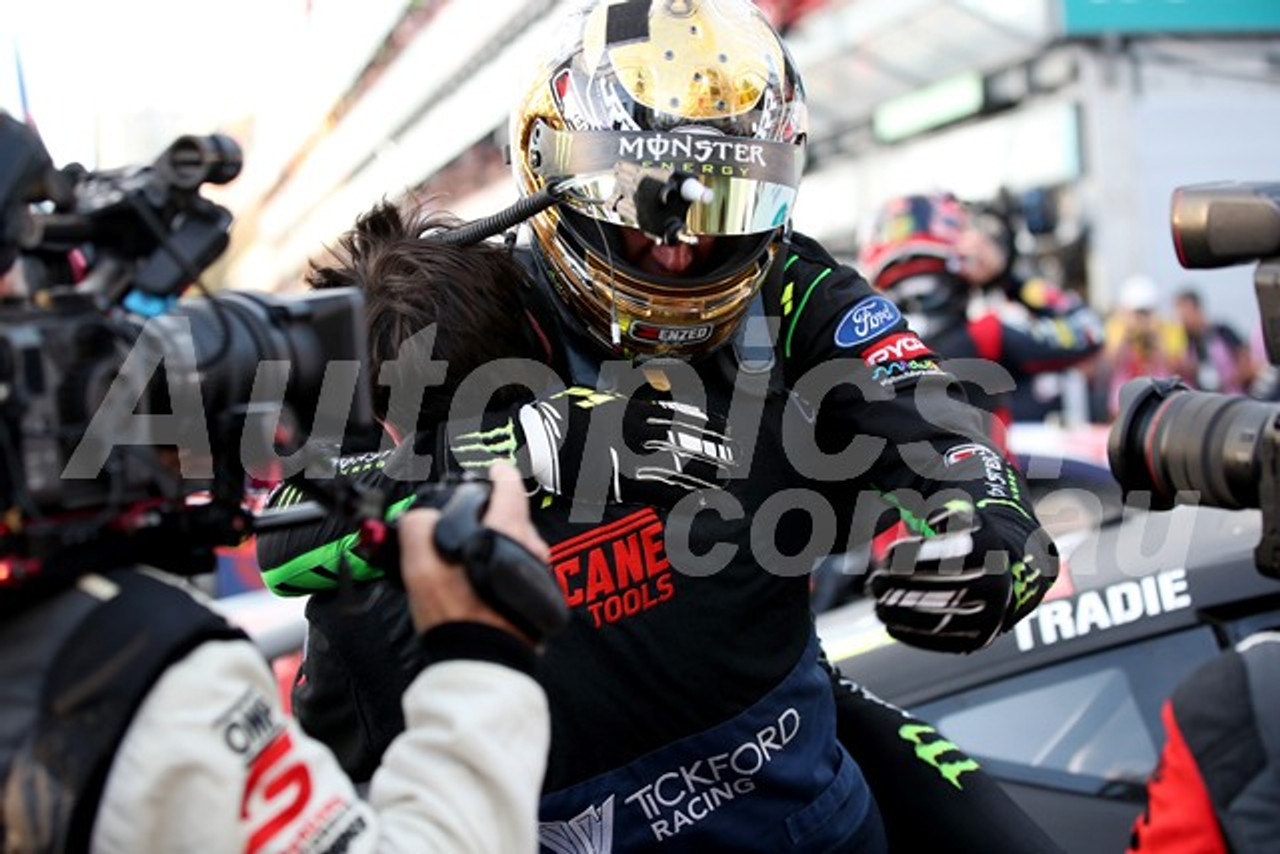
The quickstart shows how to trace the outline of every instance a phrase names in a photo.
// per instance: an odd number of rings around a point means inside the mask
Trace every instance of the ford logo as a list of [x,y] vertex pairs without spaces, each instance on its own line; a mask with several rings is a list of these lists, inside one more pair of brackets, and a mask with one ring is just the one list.
[[837,326],[834,337],[835,344],[842,348],[851,348],[868,342],[891,328],[901,320],[901,314],[891,301],[883,297],[874,296],[860,302],[848,311]]

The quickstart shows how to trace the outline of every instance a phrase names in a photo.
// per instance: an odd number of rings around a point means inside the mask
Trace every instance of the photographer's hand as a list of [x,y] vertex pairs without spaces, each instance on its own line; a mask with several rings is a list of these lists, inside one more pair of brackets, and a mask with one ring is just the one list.
[[[433,545],[435,528],[441,514],[437,509],[412,510],[398,521],[402,573],[414,624],[419,634],[447,622],[478,622],[497,627],[518,637],[525,637],[511,623],[482,601],[470,585],[461,567],[446,563]],[[549,556],[548,548],[533,528],[522,481],[513,466],[499,464],[491,467],[492,492],[484,519],[485,525],[516,540],[545,562]]]

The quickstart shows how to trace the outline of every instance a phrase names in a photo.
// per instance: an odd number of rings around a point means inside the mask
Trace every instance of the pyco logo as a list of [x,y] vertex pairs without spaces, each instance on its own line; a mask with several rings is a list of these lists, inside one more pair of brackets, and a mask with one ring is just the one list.
[[900,334],[889,337],[863,354],[864,362],[870,366],[874,366],[891,362],[908,361],[918,356],[931,355],[926,345],[915,334]]
[[842,348],[851,348],[869,341],[890,328],[901,320],[901,313],[887,298],[874,296],[859,303],[848,311],[837,326],[834,337],[835,344]]
[[634,320],[630,325],[628,333],[631,338],[645,342],[672,345],[680,345],[701,343],[709,339],[713,332],[713,326],[707,325],[684,327],[661,326]]

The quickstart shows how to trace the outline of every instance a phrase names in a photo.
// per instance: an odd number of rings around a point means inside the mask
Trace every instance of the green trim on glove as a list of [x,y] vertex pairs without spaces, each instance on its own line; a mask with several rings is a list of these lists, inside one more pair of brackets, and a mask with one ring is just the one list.
[[383,577],[383,571],[373,567],[353,553],[353,549],[359,538],[359,532],[354,532],[339,539],[310,550],[277,567],[262,569],[261,575],[267,587],[280,596],[308,595],[314,592],[332,589],[337,586],[344,562],[352,580],[365,581]]

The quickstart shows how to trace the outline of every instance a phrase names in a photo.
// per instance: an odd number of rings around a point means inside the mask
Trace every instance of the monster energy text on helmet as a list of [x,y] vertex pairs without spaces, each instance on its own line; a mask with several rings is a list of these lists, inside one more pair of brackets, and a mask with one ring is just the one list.
[[[607,0],[581,3],[565,24],[565,43],[543,66],[511,119],[513,166],[522,195],[568,179],[565,200],[531,220],[537,251],[559,295],[577,321],[604,347],[634,357],[664,355],[693,358],[722,344],[742,318],[771,265],[788,222],[803,169],[806,119],[802,85],[781,40],[753,4],[744,0]],[[640,227],[633,207],[620,198],[622,173],[639,168],[689,173],[710,190],[709,199],[690,203],[681,231],[683,240],[715,235],[710,257],[683,276],[663,276],[643,271],[625,262],[620,229]]]

